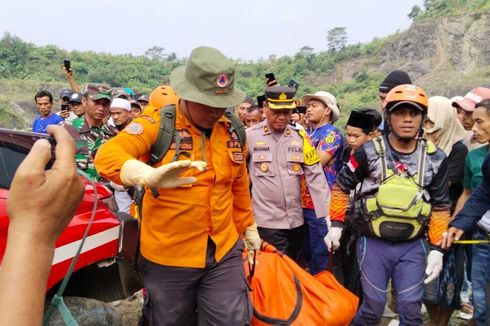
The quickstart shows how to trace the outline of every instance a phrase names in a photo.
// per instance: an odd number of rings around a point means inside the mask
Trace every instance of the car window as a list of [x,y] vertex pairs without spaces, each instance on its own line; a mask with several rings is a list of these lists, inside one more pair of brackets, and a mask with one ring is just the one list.
[[28,153],[28,149],[21,147],[17,145],[0,141],[0,188],[9,189],[14,175],[18,167]]

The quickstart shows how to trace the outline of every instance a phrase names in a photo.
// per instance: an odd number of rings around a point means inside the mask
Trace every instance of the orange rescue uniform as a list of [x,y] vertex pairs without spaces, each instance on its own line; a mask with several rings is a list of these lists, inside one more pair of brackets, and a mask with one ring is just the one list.
[[[208,236],[216,245],[215,259],[219,262],[237,241],[246,228],[254,223],[249,192],[249,181],[245,161],[246,148],[241,146],[235,132],[230,132],[228,120],[223,116],[215,125],[209,138],[199,129],[190,123],[181,112],[177,104],[175,128],[181,138],[179,160],[201,160],[207,162],[207,170],[200,172],[194,169],[183,173],[182,176],[196,176],[197,182],[192,185],[173,189],[158,189],[159,196],[155,198],[147,186],[143,202],[143,216],[141,228],[141,254],[147,259],[158,264],[170,266],[201,268],[205,267],[205,262]],[[100,176],[121,185],[120,174],[122,166],[127,160],[148,156],[151,146],[155,143],[160,125],[160,109],[154,109],[151,115],[143,115],[134,120],[126,129],[100,147],[95,158],[95,166]],[[155,167],[171,162],[175,154],[175,142],[161,161],[156,163]]]

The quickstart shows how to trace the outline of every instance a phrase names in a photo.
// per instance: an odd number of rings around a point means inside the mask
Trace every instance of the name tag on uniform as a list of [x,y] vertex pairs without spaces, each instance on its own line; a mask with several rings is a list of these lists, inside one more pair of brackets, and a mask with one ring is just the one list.
[[229,140],[231,141],[227,141],[227,148],[241,148],[241,145],[239,141],[235,140]]
[[234,152],[233,155],[233,159],[235,163],[243,163],[244,159],[243,157],[243,153],[241,152]]

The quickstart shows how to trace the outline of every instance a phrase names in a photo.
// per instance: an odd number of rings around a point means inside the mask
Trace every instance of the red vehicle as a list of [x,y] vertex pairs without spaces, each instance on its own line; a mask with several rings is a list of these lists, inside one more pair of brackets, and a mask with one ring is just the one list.
[[[135,254],[138,228],[137,220],[126,214],[114,211],[110,208],[113,201],[112,193],[105,185],[98,183],[93,184],[84,178],[85,186],[85,195],[72,220],[57,241],[50,275],[47,286],[47,294],[48,298],[55,293],[66,274],[69,266],[75,256],[92,215],[96,199],[95,194],[96,189],[98,197],[97,207],[93,221],[64,296],[73,296],[91,298],[107,302],[124,298],[130,294],[127,284],[121,283],[120,271],[124,271],[124,278],[127,279],[131,269],[130,264],[122,258],[133,259]],[[41,137],[48,136],[29,132],[22,132],[5,129],[0,129],[0,163],[2,167],[0,171],[0,259],[3,259],[7,238],[9,221],[6,210],[6,202],[11,182],[17,168],[29,151],[35,141]]]

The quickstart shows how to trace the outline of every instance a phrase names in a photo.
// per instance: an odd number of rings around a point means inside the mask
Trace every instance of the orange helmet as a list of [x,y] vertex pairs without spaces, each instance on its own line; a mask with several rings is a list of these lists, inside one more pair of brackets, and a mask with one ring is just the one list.
[[179,99],[178,95],[175,92],[169,85],[161,85],[154,89],[151,93],[149,97],[149,105],[155,108],[161,108],[165,106],[173,104],[175,105],[178,103]]
[[402,104],[408,104],[426,114],[428,105],[428,98],[424,90],[417,86],[409,84],[405,84],[394,87],[386,96],[384,103],[385,110],[389,113],[395,108]]

